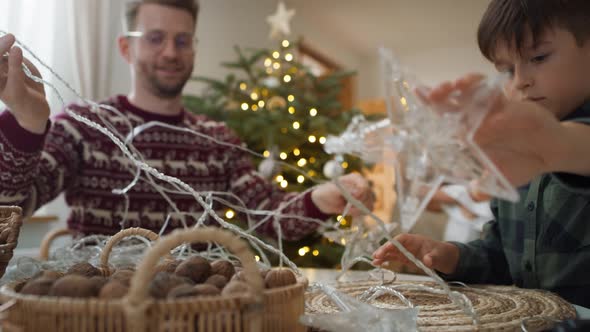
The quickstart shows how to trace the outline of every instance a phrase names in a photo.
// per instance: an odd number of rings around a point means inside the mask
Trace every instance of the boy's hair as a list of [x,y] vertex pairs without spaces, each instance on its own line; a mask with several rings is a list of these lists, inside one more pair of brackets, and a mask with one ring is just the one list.
[[184,10],[190,13],[196,25],[196,23],[200,7],[198,0],[141,0],[139,1],[131,1],[126,4],[126,8],[123,19],[123,26],[127,32],[134,31],[136,27],[136,21],[139,10],[142,4],[156,4],[166,6],[174,7],[179,9]]
[[573,34],[579,46],[583,45],[590,36],[590,0],[492,0],[483,16],[479,26],[477,35],[480,51],[486,58],[493,61],[494,54],[499,42],[514,43],[515,50],[521,53],[528,45],[524,45],[525,38],[530,31],[532,35],[532,40],[535,45],[547,28],[560,27]]

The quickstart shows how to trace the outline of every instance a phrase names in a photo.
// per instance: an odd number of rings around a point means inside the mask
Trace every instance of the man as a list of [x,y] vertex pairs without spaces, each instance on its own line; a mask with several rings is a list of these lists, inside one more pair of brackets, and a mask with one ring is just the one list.
[[[212,137],[223,144],[181,131],[162,126],[151,127],[134,136],[132,143],[149,165],[168,175],[178,178],[199,192],[231,193],[232,204],[245,205],[248,209],[279,210],[282,214],[324,219],[330,214],[341,213],[346,203],[335,184],[323,184],[286,207],[296,194],[282,192],[263,179],[256,173],[248,156],[239,149],[228,147],[225,143],[240,145],[240,140],[224,125],[185,111],[181,103],[181,93],[193,70],[196,47],[195,35],[199,6],[194,0],[146,0],[129,4],[125,17],[128,31],[118,41],[120,53],[130,66],[132,83],[129,95],[112,97],[105,104],[117,109],[121,114],[104,109],[94,111],[85,106],[71,105],[70,110],[97,123],[109,125],[125,138],[132,128],[155,121],[195,131]],[[72,211],[68,220],[68,227],[80,234],[114,234],[122,227],[142,227],[158,231],[164,226],[167,216],[171,217],[166,227],[173,228],[194,224],[204,210],[193,197],[179,192],[169,184],[146,175],[128,191],[127,197],[113,194],[112,189],[124,188],[132,182],[136,169],[122,154],[112,141],[96,130],[78,122],[64,112],[49,121],[49,109],[42,86],[27,78],[22,71],[22,51],[13,45],[14,37],[9,35],[0,38],[0,53],[11,52],[0,68],[4,74],[0,83],[0,97],[10,110],[0,115],[0,153],[4,157],[0,164],[0,203],[22,205],[28,215],[63,191]],[[282,238],[290,240],[297,239],[315,230],[318,224],[293,218],[281,218]],[[371,206],[371,197],[367,182],[356,173],[341,178],[341,182],[355,197]],[[258,230],[269,235],[277,236],[271,217]],[[228,200],[227,195],[214,195],[213,207],[220,215],[226,207],[219,203],[220,199]],[[163,199],[162,192],[166,193],[170,200]],[[249,215],[254,219],[262,217]]]

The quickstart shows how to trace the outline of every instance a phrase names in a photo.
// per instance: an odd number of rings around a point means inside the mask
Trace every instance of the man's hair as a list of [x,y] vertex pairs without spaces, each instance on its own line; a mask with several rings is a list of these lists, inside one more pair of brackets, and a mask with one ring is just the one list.
[[147,4],[155,4],[177,8],[189,12],[193,18],[196,25],[196,23],[200,7],[198,0],[141,0],[139,1],[131,1],[126,4],[126,8],[123,19],[124,27],[127,32],[135,30],[136,26],[136,21],[139,10],[142,5]]
[[478,42],[481,53],[489,60],[493,60],[494,54],[499,43],[504,42],[513,47],[520,53],[529,45],[524,45],[527,34],[532,33],[532,43],[536,44],[543,33],[549,28],[562,28],[572,33],[579,46],[583,45],[590,36],[590,0],[492,0],[482,18],[477,33]]

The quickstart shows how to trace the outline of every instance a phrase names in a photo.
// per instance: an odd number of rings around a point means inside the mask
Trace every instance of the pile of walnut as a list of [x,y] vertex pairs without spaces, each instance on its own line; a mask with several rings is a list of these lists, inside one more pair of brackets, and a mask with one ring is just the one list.
[[[210,262],[201,257],[194,256],[183,261],[167,261],[157,266],[157,272],[149,287],[149,292],[152,297],[157,299],[238,294],[249,291],[249,286],[244,280],[242,271],[229,262],[221,260]],[[115,271],[108,277],[104,277],[101,270],[88,263],[78,263],[71,267],[65,274],[54,271],[44,271],[35,277],[21,283],[15,287],[16,291],[22,294],[45,296],[56,296],[82,298],[97,297],[103,299],[114,299],[121,298],[127,294],[134,271],[133,268],[122,268]],[[284,268],[261,271],[266,288],[276,288],[296,284],[296,277],[291,270]]]

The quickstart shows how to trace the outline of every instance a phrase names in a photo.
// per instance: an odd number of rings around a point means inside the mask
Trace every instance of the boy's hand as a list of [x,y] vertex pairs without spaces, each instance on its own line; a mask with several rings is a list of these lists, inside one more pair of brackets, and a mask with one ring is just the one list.
[[[455,272],[459,259],[459,248],[452,244],[433,240],[425,236],[412,234],[400,234],[394,238],[399,242],[419,260],[423,262],[427,267],[446,274],[451,274]],[[381,265],[387,261],[397,261],[409,266],[410,262],[393,244],[388,242],[375,251],[373,255],[373,265]]]
[[[347,203],[347,201],[341,193],[339,188],[333,182],[327,182],[316,187],[312,192],[311,196],[314,203],[323,213],[330,214],[338,214],[342,213]],[[367,180],[357,173],[351,173],[343,176],[338,179],[340,183],[346,190],[350,192],[353,197],[358,200],[370,210],[372,210],[375,198]],[[350,215],[357,215],[361,213],[357,208],[353,206],[350,211]]]
[[[43,85],[33,81],[25,75],[22,66],[23,60],[34,76],[41,77],[39,71],[29,62],[23,58],[22,51],[19,47],[13,47],[15,40],[14,36],[10,34],[0,37],[0,98],[14,115],[18,123],[24,128],[34,133],[40,134],[44,132],[50,113],[49,107],[46,99]],[[9,56],[3,56],[8,52]]]
[[[525,184],[540,174],[555,171],[555,160],[560,160],[555,156],[561,156],[568,148],[555,139],[564,136],[564,128],[554,114],[538,104],[528,101],[510,101],[501,93],[494,96],[495,100],[490,101],[491,109],[474,136],[475,141],[513,185],[518,186]],[[485,76],[477,74],[470,74],[454,82],[446,82],[432,89],[416,91],[422,100],[440,110],[447,112],[459,110],[465,101],[475,90]]]

